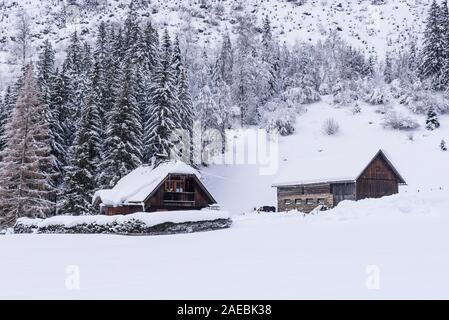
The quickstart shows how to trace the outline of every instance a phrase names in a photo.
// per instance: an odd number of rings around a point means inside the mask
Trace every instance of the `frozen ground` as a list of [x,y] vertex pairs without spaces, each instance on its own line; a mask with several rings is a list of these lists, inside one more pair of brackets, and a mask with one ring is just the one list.
[[233,228],[221,231],[179,235],[141,237],[94,235],[12,235],[0,236],[0,298],[55,298],[59,299],[142,298],[218,299],[223,298],[253,299],[330,298],[449,298],[449,218],[447,214],[449,195],[447,191],[435,191],[416,194],[409,193],[382,199],[343,203],[341,207],[322,215],[303,217],[299,214],[249,215],[236,217]]

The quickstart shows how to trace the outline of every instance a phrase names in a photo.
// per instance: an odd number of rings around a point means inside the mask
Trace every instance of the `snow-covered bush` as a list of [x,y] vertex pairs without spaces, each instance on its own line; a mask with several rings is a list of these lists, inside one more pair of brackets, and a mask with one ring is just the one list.
[[442,151],[446,151],[448,150],[445,140],[441,140],[440,144],[440,148]]
[[332,93],[331,87],[330,87],[328,83],[324,82],[319,86],[319,94],[322,95],[328,95]]
[[404,89],[400,80],[401,79],[394,79],[390,84],[390,92],[392,97],[396,99],[399,99],[404,93]]
[[364,83],[364,95],[363,97],[364,101],[372,105],[381,105],[388,104],[390,100],[390,94],[387,85],[382,81],[378,80],[368,81],[368,82]]
[[358,84],[354,81],[344,81],[338,82],[332,87],[333,103],[338,106],[343,106],[352,104],[360,98],[360,90]]
[[287,100],[293,104],[307,104],[315,102],[322,100],[321,99],[320,93],[316,90],[312,80],[309,76],[305,75],[302,80],[299,87],[295,87],[288,90],[283,93],[283,99]]
[[352,113],[355,115],[361,113],[362,110],[359,104],[357,103],[355,103],[354,107],[352,109]]
[[444,114],[449,112],[449,100],[447,96],[442,94],[439,94],[434,91],[427,89],[425,85],[418,81],[415,82],[415,83],[404,86],[399,99],[400,103],[405,105],[413,112],[417,114],[427,114],[428,110],[431,109],[440,114]]
[[327,119],[326,119],[322,126],[322,130],[324,134],[331,136],[331,135],[335,135],[339,132],[340,128],[340,127],[337,121],[333,118],[329,118]]
[[385,128],[389,128],[397,130],[411,130],[419,128],[419,124],[416,120],[412,118],[398,113],[394,111],[389,111],[385,116],[383,120],[382,124]]
[[295,130],[294,126],[296,121],[297,110],[294,106],[285,101],[281,99],[275,99],[268,102],[264,107],[261,118],[261,126],[267,130],[267,132],[278,132],[280,135],[285,136],[293,134]]

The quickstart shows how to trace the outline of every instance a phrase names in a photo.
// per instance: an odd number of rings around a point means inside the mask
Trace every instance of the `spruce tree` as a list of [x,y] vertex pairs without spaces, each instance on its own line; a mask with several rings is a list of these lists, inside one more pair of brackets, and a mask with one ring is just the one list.
[[443,47],[441,29],[439,23],[440,8],[435,0],[433,0],[429,10],[428,16],[424,33],[424,38],[422,52],[422,60],[419,68],[421,77],[424,79],[430,79],[434,88],[440,88],[440,73],[443,66],[443,52],[442,54]]
[[438,117],[436,113],[433,109],[434,108],[430,108],[427,113],[426,125],[426,129],[432,131],[440,127],[440,124],[438,120]]
[[184,131],[186,135],[184,142],[185,142],[182,147],[185,151],[181,152],[183,161],[194,165],[198,164],[199,160],[197,156],[199,146],[196,145],[197,141],[194,135],[194,127],[195,115],[192,101],[190,93],[187,72],[183,67],[181,71],[178,87],[179,115],[181,122],[181,126]]
[[439,25],[441,37],[441,44],[442,50],[441,48],[442,58],[441,56],[442,62],[441,79],[440,79],[442,87],[446,87],[449,83],[449,74],[448,76],[449,68],[449,10],[447,0],[443,0],[440,6],[440,13],[438,18],[439,20]]
[[19,92],[10,121],[6,127],[7,146],[2,153],[3,160],[0,166],[0,225],[6,225],[10,226],[20,217],[45,217],[54,213],[54,196],[55,190],[50,182],[54,175],[53,166],[54,158],[51,154],[50,141],[50,128],[41,99],[32,64],[26,68],[23,85]]
[[53,183],[56,188],[59,188],[62,182],[63,174],[63,168],[65,164],[66,151],[67,147],[65,143],[63,127],[66,123],[61,123],[62,119],[59,106],[53,104],[53,100],[55,93],[56,88],[55,53],[49,41],[45,41],[42,49],[39,55],[39,59],[37,63],[37,79],[41,94],[41,101],[44,109],[48,117],[51,138],[50,139],[51,153],[55,158],[54,169],[57,174]]
[[147,111],[150,116],[147,126],[147,130],[145,138],[145,150],[146,156],[150,158],[155,157],[159,160],[170,158],[172,151],[176,153],[174,142],[171,139],[175,129],[180,128],[180,121],[178,109],[178,95],[175,76],[172,64],[172,47],[169,32],[165,30],[162,40],[160,52],[160,58],[156,67],[151,86],[151,109]]
[[144,70],[148,70],[151,72],[153,72],[158,60],[159,37],[158,34],[157,29],[153,28],[153,27],[150,21],[146,26],[143,32],[142,40],[141,45],[144,47],[140,50],[144,53],[143,61],[144,67],[143,65]]
[[12,110],[10,99],[11,95],[11,91],[10,87],[8,87],[4,96],[2,100],[0,100],[0,163],[1,161],[1,152],[3,151],[6,146],[7,139],[5,135],[5,130],[11,114],[11,108]]
[[65,214],[82,215],[95,213],[91,200],[94,193],[98,186],[97,178],[101,157],[101,150],[100,146],[101,140],[100,118],[98,104],[100,98],[97,94],[98,79],[93,71],[90,77],[90,90],[87,99],[87,103],[82,111],[80,120],[74,141],[69,153],[69,164],[66,169],[64,196],[62,210]]
[[448,150],[445,140],[441,140],[440,144],[440,148],[442,151],[446,151]]
[[103,187],[113,187],[117,181],[141,164],[142,154],[142,143],[141,139],[142,133],[141,123],[138,106],[135,95],[136,83],[132,65],[128,64],[124,69],[121,79],[122,87],[117,97],[115,104],[108,114],[103,153],[102,173],[100,175],[100,182]]

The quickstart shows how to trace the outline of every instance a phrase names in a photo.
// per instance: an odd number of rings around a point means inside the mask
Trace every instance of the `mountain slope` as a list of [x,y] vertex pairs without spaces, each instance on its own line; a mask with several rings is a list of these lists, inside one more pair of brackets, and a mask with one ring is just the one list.
[[[182,32],[189,42],[214,47],[222,31],[227,30],[232,32],[236,24],[236,17],[240,15],[247,17],[253,16],[260,26],[264,16],[268,15],[272,21],[274,34],[291,46],[297,41],[316,41],[326,36],[329,31],[336,30],[351,44],[366,51],[376,52],[381,57],[387,49],[387,42],[400,47],[401,43],[405,43],[410,36],[421,34],[423,21],[426,17],[428,1],[418,0],[389,0],[379,5],[372,5],[373,0],[361,0],[346,2],[323,0],[294,1],[280,0],[250,0],[246,1],[232,0],[175,0],[171,1],[157,0],[148,1],[139,0],[141,19],[151,19],[157,26],[166,26],[173,32]],[[92,38],[100,21],[123,21],[127,11],[128,0],[98,0],[96,6],[87,6],[88,0],[28,0],[19,2],[14,0],[0,0],[0,92],[10,81],[10,75],[16,72],[20,62],[14,49],[17,45],[17,26],[25,15],[32,33],[29,51],[29,58],[35,57],[39,45],[46,39],[50,39],[60,54],[71,32],[77,30],[86,41]]]

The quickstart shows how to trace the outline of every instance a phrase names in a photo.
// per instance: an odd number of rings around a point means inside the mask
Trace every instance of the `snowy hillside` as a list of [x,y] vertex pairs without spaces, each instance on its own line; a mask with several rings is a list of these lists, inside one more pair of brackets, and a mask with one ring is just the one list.
[[[439,146],[442,139],[449,140],[449,119],[447,115],[441,117],[441,129],[434,131],[425,130],[425,117],[414,114],[401,105],[394,105],[396,112],[413,118],[420,124],[420,128],[414,131],[404,131],[385,129],[382,124],[385,115],[377,112],[379,107],[360,103],[361,113],[353,114],[352,108],[335,108],[329,101],[330,97],[325,97],[323,101],[307,106],[307,112],[297,118],[295,135],[285,137],[279,139],[279,169],[273,175],[260,175],[258,165],[219,165],[204,169],[203,174],[206,178],[206,182],[212,193],[217,195],[217,200],[228,210],[236,214],[249,211],[254,207],[276,204],[276,190],[270,186],[277,180],[293,174],[300,176],[303,165],[310,166],[310,161],[320,154],[334,156],[339,159],[350,157],[370,159],[380,149],[385,149],[407,182],[407,186],[400,187],[400,192],[432,191],[442,188],[449,191],[449,152],[443,152]],[[330,117],[334,118],[340,126],[340,132],[334,136],[327,136],[322,131],[323,122]],[[338,164],[333,164],[333,171],[340,173]],[[240,198],[236,199],[236,195],[245,195]],[[243,143],[237,137],[238,143]]]
[[[166,26],[173,32],[184,32],[189,37],[188,41],[214,47],[225,29],[234,32],[237,17],[252,15],[261,26],[263,17],[269,16],[273,25],[273,33],[290,45],[297,41],[314,42],[324,38],[331,30],[336,30],[351,44],[367,52],[376,52],[381,58],[385,54],[387,41],[396,47],[406,44],[410,35],[419,37],[429,4],[429,0],[387,0],[384,4],[372,5],[372,0],[335,1],[325,0],[292,1],[282,0],[273,0],[269,1],[257,0],[240,1],[236,0],[175,0],[171,1],[157,0],[148,1],[142,0],[140,14],[143,19],[150,19],[158,26]],[[0,92],[10,81],[10,73],[18,71],[18,58],[14,51],[18,36],[18,25],[25,20],[32,32],[30,48],[30,57],[35,57],[38,49],[45,39],[49,39],[55,46],[57,52],[61,54],[71,33],[77,29],[83,39],[90,41],[95,33],[100,21],[112,22],[124,19],[127,9],[128,0],[112,1],[98,1],[96,6],[83,5],[87,1],[79,0],[70,1],[64,0],[1,0],[0,8]]]

